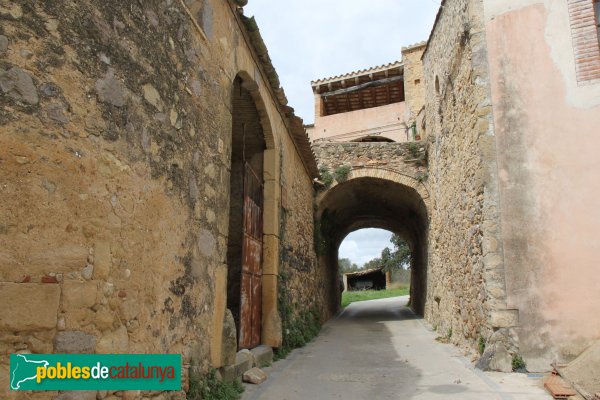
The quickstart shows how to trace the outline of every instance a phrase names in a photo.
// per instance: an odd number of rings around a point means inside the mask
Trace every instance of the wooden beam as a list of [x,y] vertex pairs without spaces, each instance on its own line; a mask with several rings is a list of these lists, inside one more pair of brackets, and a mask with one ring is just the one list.
[[322,94],[322,97],[328,97],[355,92],[363,89],[379,87],[401,81],[403,81],[403,76],[397,76],[395,77],[389,78],[376,81],[368,82],[357,85],[352,87],[339,89],[337,90]]
[[391,104],[391,98],[390,89],[390,85],[386,85],[387,102],[387,104]]

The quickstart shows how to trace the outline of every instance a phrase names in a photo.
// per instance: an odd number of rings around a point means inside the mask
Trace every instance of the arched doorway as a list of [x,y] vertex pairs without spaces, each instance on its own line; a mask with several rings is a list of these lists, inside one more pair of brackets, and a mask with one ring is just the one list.
[[320,267],[324,269],[328,287],[328,316],[334,315],[339,308],[340,300],[338,273],[338,249],[343,239],[351,232],[364,228],[381,228],[395,233],[408,243],[411,251],[411,306],[417,314],[423,315],[427,291],[427,230],[428,226],[427,205],[428,194],[423,185],[414,178],[391,171],[373,168],[351,170],[347,181],[337,184],[319,196],[317,215],[319,234],[323,239],[319,257]]
[[236,326],[238,342],[238,348],[251,348],[261,344],[262,310],[263,226],[263,200],[264,186],[263,177],[265,142],[265,134],[255,102],[243,79],[239,76],[234,79],[232,98],[232,132],[230,186],[230,205],[227,256],[228,277],[227,294],[227,306],[232,312]]

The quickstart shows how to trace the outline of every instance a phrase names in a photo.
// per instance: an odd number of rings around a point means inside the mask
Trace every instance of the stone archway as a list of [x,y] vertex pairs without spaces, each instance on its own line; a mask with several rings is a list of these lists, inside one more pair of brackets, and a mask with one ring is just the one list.
[[344,182],[336,183],[318,196],[317,225],[320,244],[319,264],[325,273],[328,290],[326,318],[336,314],[340,303],[338,284],[338,249],[344,237],[351,232],[363,228],[382,228],[396,233],[408,242],[412,252],[411,303],[414,310],[421,316],[424,312],[427,289],[427,239],[429,195],[425,186],[416,178],[391,169],[370,167],[352,169]]

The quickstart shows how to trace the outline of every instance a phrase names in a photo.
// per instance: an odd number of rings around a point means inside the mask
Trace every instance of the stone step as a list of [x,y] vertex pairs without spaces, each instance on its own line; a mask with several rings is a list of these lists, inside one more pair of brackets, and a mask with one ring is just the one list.
[[271,347],[263,345],[261,345],[251,350],[244,349],[237,352],[235,358],[235,363],[232,365],[226,366],[219,369],[223,380],[227,382],[232,382],[235,380],[240,380],[244,373],[255,367],[261,367],[272,364],[273,358],[273,352]]
[[252,349],[251,352],[254,358],[254,365],[260,368],[265,367],[263,366],[270,365],[273,361],[273,351],[271,347],[265,345],[261,345]]

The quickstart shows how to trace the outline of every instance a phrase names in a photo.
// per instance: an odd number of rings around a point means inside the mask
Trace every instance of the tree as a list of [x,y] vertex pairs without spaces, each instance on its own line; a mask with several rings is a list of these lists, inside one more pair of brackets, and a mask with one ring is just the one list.
[[347,258],[340,258],[342,259],[338,259],[339,272],[341,276],[345,273],[354,272],[358,270],[360,268],[355,263],[351,263],[351,261]]
[[393,233],[391,241],[394,246],[393,251],[388,247],[383,249],[380,257],[377,257],[365,263],[365,268],[367,269],[384,267],[382,268],[385,272],[411,268],[410,267],[410,261],[411,253],[408,244],[401,238],[397,235]]

